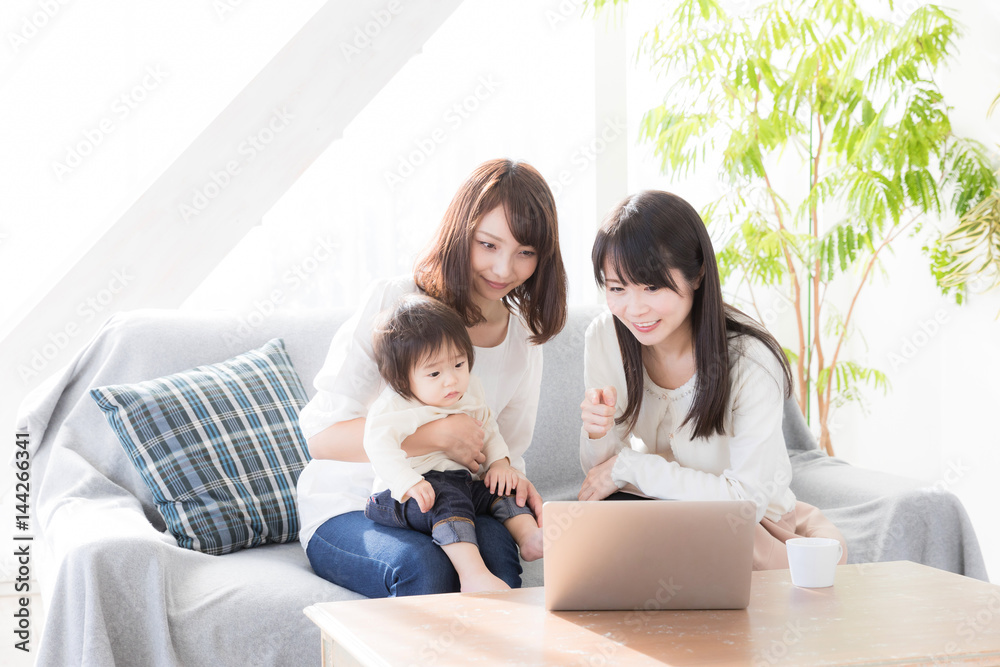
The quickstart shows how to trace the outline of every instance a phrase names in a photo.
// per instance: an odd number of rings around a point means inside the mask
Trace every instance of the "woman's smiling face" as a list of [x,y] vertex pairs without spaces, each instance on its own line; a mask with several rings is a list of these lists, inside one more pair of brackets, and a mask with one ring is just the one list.
[[520,244],[511,232],[503,206],[498,206],[483,216],[474,234],[470,260],[472,271],[473,288],[476,295],[484,301],[498,301],[531,277],[538,264],[537,253],[533,247]]
[[670,276],[679,289],[679,293],[668,288],[627,283],[616,274],[610,263],[606,263],[604,269],[606,301],[612,314],[622,322],[643,346],[655,346],[682,336],[691,338],[690,315],[693,304],[694,289],[677,268],[671,271]]

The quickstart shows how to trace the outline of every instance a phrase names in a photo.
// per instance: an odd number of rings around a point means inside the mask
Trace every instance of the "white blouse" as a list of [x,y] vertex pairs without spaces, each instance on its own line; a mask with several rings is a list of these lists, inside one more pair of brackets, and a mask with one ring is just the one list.
[[[581,429],[580,461],[585,471],[619,454],[611,474],[615,484],[654,498],[681,500],[752,500],[757,506],[756,522],[765,516],[775,521],[794,507],[795,497],[790,488],[791,468],[782,431],[784,380],[780,364],[761,341],[748,336],[730,337],[731,385],[726,435],[713,435],[708,438],[692,438],[693,420],[681,426],[693,401],[697,374],[680,387],[670,390],[655,385],[644,371],[644,396],[634,431],[629,438],[624,424],[615,426],[602,438],[593,440]],[[585,382],[587,389],[614,386],[617,391],[616,418],[623,414],[628,398],[624,372],[612,314],[606,311],[593,320],[586,333]]]
[[[386,386],[379,374],[373,356],[371,336],[373,322],[380,313],[394,305],[402,296],[419,292],[411,276],[375,282],[359,309],[335,334],[324,365],[314,381],[317,393],[300,413],[300,426],[306,440],[337,423],[363,417]],[[482,383],[488,406],[496,417],[499,430],[509,447],[511,466],[525,472],[524,454],[531,442],[539,399],[542,371],[542,348],[529,342],[530,332],[518,315],[511,314],[503,343],[491,348],[475,347],[475,360],[472,372]],[[373,486],[374,474],[371,464],[319,459],[313,459],[304,468],[297,483],[300,522],[299,542],[305,548],[317,528],[330,518],[346,512],[362,510]]]

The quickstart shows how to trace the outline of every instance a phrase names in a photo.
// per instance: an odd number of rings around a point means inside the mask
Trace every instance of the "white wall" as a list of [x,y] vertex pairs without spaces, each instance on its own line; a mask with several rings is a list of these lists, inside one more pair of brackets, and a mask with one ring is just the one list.
[[376,97],[266,215],[261,226],[243,240],[184,305],[189,308],[234,307],[244,312],[248,323],[257,322],[270,307],[354,306],[373,278],[407,273],[436,227],[456,190],[477,164],[499,156],[523,160],[535,166],[554,188],[559,212],[562,251],[571,282],[570,301],[593,301],[588,252],[597,218],[594,200],[596,155],[606,147],[602,134],[612,142],[627,143],[623,113],[619,127],[612,120],[594,127],[594,21],[582,18],[579,4],[522,0],[499,4],[482,0],[466,0],[424,47]]

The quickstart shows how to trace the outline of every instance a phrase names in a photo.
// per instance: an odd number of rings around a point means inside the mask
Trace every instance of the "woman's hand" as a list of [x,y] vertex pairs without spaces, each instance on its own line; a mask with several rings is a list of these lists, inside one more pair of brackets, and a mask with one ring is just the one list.
[[435,500],[435,493],[431,484],[427,480],[422,480],[410,488],[401,498],[401,502],[405,503],[407,499],[411,498],[415,499],[422,513],[425,513],[433,507]]
[[419,427],[416,432],[403,441],[402,446],[408,457],[418,456],[438,451],[444,452],[449,459],[464,466],[474,473],[478,471],[480,464],[485,463],[486,457],[483,451],[485,433],[482,427],[482,423],[466,414],[458,413],[444,418],[432,421]]
[[607,386],[602,389],[594,388],[587,390],[581,406],[583,426],[590,439],[598,439],[605,436],[614,424],[614,417],[617,395],[615,387]]
[[620,489],[612,479],[612,469],[617,459],[617,454],[606,461],[591,468],[588,472],[578,495],[580,501],[602,500]]
[[[520,507],[527,505],[534,515],[538,526],[542,527],[542,508],[543,500],[533,485],[524,474],[509,464],[509,460],[505,458],[494,462],[484,478],[484,482],[492,493],[507,495],[510,491],[514,491],[516,504]],[[507,484],[506,492],[502,490],[504,482]]]
[[542,527],[542,508],[543,500],[531,481],[522,473],[519,470],[512,468],[519,478],[515,490],[515,501],[518,507],[523,507],[527,505],[534,515],[538,526]]

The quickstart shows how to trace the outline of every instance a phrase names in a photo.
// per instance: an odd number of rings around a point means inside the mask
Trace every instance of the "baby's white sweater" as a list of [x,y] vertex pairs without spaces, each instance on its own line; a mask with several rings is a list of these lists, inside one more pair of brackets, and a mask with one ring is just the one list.
[[487,405],[482,384],[476,376],[470,376],[468,389],[455,405],[443,408],[426,405],[415,399],[405,399],[388,386],[372,405],[365,424],[364,445],[375,471],[374,492],[389,489],[393,498],[399,501],[408,490],[423,479],[422,474],[432,470],[468,470],[463,466],[448,458],[446,454],[440,451],[421,456],[408,458],[400,446],[403,440],[424,424],[453,414],[464,413],[483,423],[485,464],[480,470],[485,472],[493,462],[509,456],[508,448]]

